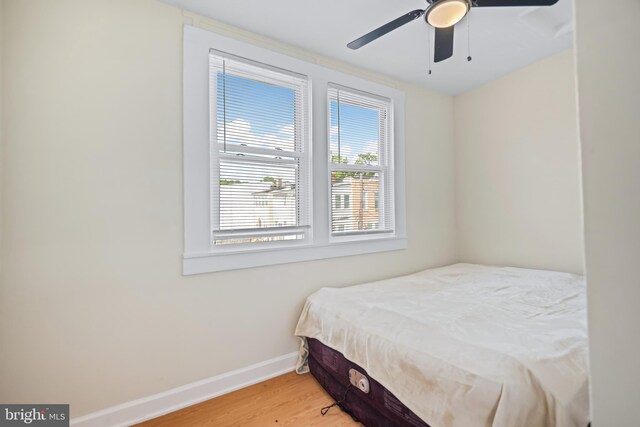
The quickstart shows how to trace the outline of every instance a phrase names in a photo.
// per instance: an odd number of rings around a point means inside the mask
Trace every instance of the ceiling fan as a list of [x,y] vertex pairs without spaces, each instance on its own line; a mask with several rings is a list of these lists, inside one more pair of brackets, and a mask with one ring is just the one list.
[[423,16],[427,24],[435,28],[434,55],[434,62],[439,62],[449,58],[453,55],[454,26],[465,17],[472,7],[504,7],[549,6],[554,5],[559,0],[426,0],[429,5],[424,9],[418,9],[410,12],[378,28],[351,42],[346,46],[352,49],[357,49],[402,26]]

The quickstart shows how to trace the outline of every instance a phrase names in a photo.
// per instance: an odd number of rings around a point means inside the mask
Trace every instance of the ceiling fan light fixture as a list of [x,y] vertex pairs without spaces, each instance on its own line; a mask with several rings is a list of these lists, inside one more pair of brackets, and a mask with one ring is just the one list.
[[462,20],[469,10],[470,4],[468,0],[441,0],[433,3],[427,11],[425,19],[426,19],[427,23],[436,28],[447,28],[452,26]]

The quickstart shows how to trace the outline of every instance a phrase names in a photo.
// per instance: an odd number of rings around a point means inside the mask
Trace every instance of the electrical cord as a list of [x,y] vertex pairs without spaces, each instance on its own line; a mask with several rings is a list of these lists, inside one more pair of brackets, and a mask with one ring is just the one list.
[[341,399],[328,406],[322,408],[320,412],[321,412],[322,416],[326,415],[330,409],[336,406],[340,407],[340,409],[350,415],[355,422],[360,422],[358,418],[357,418],[349,411],[341,405],[345,402],[346,398],[351,386],[351,384],[347,385],[347,386]]
[[341,408],[341,405],[346,399],[351,384],[349,384],[346,388],[342,398],[340,400],[336,401],[332,404],[321,409],[321,414],[324,416],[331,408],[335,406],[340,406]]

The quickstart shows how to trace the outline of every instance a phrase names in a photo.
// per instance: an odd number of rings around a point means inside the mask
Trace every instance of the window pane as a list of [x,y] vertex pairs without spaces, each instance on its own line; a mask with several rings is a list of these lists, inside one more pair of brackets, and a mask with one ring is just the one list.
[[297,168],[289,165],[269,165],[257,163],[240,161],[220,161],[220,230],[237,230],[257,228],[280,227],[289,227],[298,225],[296,199],[296,174]]
[[382,229],[381,213],[379,207],[373,203],[374,196],[380,189],[380,174],[376,172],[351,172],[333,171],[331,178],[331,190],[333,198],[343,197],[344,203],[339,207],[332,209],[332,232],[347,232]]
[[218,141],[230,144],[243,144],[250,147],[270,148],[291,151],[295,151],[295,121],[296,89],[274,85],[244,77],[217,72],[217,104],[226,108],[217,108],[217,123]]
[[386,118],[386,110],[369,106],[357,105],[338,97],[345,92],[336,92],[336,97],[330,100],[330,155],[333,163],[376,165],[380,165],[380,140],[384,130],[380,127]]

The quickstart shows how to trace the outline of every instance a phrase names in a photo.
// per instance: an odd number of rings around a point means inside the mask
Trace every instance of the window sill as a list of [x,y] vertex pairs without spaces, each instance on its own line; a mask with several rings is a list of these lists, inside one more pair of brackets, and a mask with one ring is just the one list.
[[289,246],[285,248],[264,250],[223,253],[185,254],[183,258],[183,275],[189,275],[273,265],[357,255],[407,249],[407,238],[392,237],[388,238],[333,243],[321,245]]

